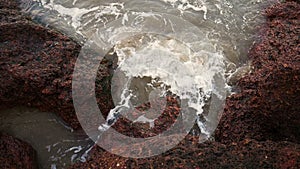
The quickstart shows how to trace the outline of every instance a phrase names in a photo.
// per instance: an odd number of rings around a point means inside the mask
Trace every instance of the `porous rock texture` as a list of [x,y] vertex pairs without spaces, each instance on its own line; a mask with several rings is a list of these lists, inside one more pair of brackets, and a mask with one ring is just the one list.
[[300,37],[300,4],[295,2],[286,2],[288,3],[277,4],[267,9],[266,12],[267,22],[263,31],[263,36],[261,41],[253,47],[249,55],[252,61],[253,69],[249,75],[241,79],[238,85],[241,91],[240,93],[233,95],[227,99],[225,110],[216,133],[216,140],[225,143],[229,143],[233,141],[239,141],[248,138],[259,140],[287,141],[285,140],[300,143]]
[[[109,153],[98,147],[94,147],[87,162],[74,164],[71,168],[283,168],[300,168],[299,150],[300,134],[300,117],[299,113],[300,93],[299,83],[300,73],[300,53],[299,49],[300,21],[300,6],[298,1],[290,1],[274,5],[266,10],[267,21],[264,26],[261,40],[251,49],[249,56],[252,61],[253,71],[236,84],[240,92],[229,97],[226,102],[225,110],[215,135],[216,142],[198,143],[196,138],[190,135],[177,146],[161,155],[152,158],[138,159],[123,158]],[[72,75],[75,63],[81,47],[69,38],[55,31],[34,23],[20,12],[16,1],[0,0],[0,108],[4,108],[23,105],[39,108],[46,111],[55,112],[74,129],[81,128],[76,117],[72,101]],[[96,93],[99,106],[105,116],[112,107],[109,84],[109,70],[104,68],[98,72],[98,78],[96,82]],[[146,137],[155,135],[167,127],[162,124],[162,128],[152,131],[136,126],[128,126],[128,122],[115,123],[114,128],[121,132],[130,136],[137,136]],[[165,114],[166,119],[173,120],[179,107],[172,105]],[[123,152],[130,151],[135,147],[123,146],[118,149]],[[28,154],[29,149],[20,149],[22,153]],[[5,147],[1,147],[0,151],[8,151]],[[17,151],[14,147],[10,151]]]
[[[91,152],[91,156],[87,162],[74,164],[71,168],[277,168],[284,169],[291,168],[295,169],[300,168],[300,151],[299,147],[300,137],[300,84],[299,80],[300,76],[300,45],[299,41],[300,29],[300,4],[295,1],[289,1],[284,3],[280,3],[266,9],[266,13],[267,21],[263,27],[261,40],[252,48],[249,54],[253,67],[251,73],[238,81],[237,88],[241,91],[229,97],[226,101],[226,106],[221,120],[215,135],[216,142],[211,142],[199,143],[189,135],[177,146],[161,155],[149,158],[139,159],[133,159],[121,157],[110,153],[96,146]],[[117,151],[126,152],[135,151],[140,146],[123,146]],[[150,146],[157,143],[146,143]],[[133,131],[127,130],[131,134]]]
[[0,168],[3,169],[37,169],[36,154],[35,150],[27,143],[6,134],[2,133],[0,133]]
[[[96,169],[101,168],[113,168],[120,169],[141,168],[145,169],[160,168],[178,168],[182,169],[191,168],[199,169],[206,168],[220,169],[227,168],[236,168],[240,169],[253,168],[279,168],[284,169],[291,168],[296,169],[300,167],[300,147],[298,144],[287,142],[276,142],[268,141],[260,142],[248,139],[238,142],[239,143],[233,142],[230,144],[223,144],[219,142],[207,142],[199,144],[189,136],[174,148],[160,155],[148,158],[134,159],[121,157],[105,151],[99,147],[95,147],[92,151],[88,161],[84,163],[78,163],[69,168],[75,169],[78,168],[92,168]],[[124,151],[131,151],[136,147],[125,147],[120,148]]]
[[26,16],[21,13],[16,1],[11,1],[1,0],[0,3],[0,76],[0,108],[4,109],[10,107],[23,105],[26,106],[39,108],[45,111],[55,112],[72,127],[76,129],[80,127],[73,108],[71,94],[71,85],[73,68],[78,54],[80,50],[80,46],[65,36],[42,26],[34,23]]

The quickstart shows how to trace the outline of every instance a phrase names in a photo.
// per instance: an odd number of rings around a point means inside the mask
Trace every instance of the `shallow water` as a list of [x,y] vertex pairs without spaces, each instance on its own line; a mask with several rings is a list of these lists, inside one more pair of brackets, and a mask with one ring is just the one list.
[[[112,93],[116,107],[110,112],[108,119],[113,120],[122,109],[126,110],[155,98],[162,99],[168,91],[175,94],[182,99],[186,99],[188,107],[193,108],[197,114],[204,116],[203,120],[198,119],[197,123],[202,132],[209,137],[217,126],[226,92],[231,92],[229,84],[234,84],[237,78],[245,74],[250,70],[247,55],[248,51],[258,37],[256,30],[265,21],[262,13],[263,9],[276,1],[248,0],[134,0],[21,0],[23,9],[35,20],[47,26],[59,30],[82,44],[97,43],[101,55],[106,55],[105,51],[112,50],[118,55],[118,68],[113,79],[124,86],[112,86]],[[213,96],[215,100],[211,109],[212,113],[206,115],[203,109],[206,100],[212,100]],[[139,32],[138,28],[132,26],[132,24],[142,25],[142,31],[153,29],[152,34],[141,32],[132,36],[131,32]],[[136,121],[149,122],[151,127],[155,119],[141,118],[129,120]],[[111,125],[103,124],[106,128]],[[161,30],[165,30],[162,37]],[[159,83],[159,87],[153,85]],[[147,100],[148,96],[153,98]],[[147,85],[143,89],[142,85]]]
[[258,26],[265,21],[262,15],[263,8],[275,2],[272,0],[267,2],[262,0],[212,0],[208,1],[204,0],[118,0],[87,0],[83,1],[79,0],[21,0],[23,9],[30,14],[35,19],[44,24],[55,28],[62,31],[68,35],[73,37],[79,41],[84,42],[98,29],[117,19],[126,17],[126,15],[133,12],[142,13],[150,13],[157,12],[171,14],[177,16],[190,22],[205,31],[206,35],[210,40],[215,41],[222,46],[225,54],[228,59],[239,66],[246,62],[247,52],[257,37],[255,33],[257,25]]
[[0,112],[0,132],[4,132],[29,143],[36,150],[38,159],[38,163],[40,168],[66,168],[71,164],[79,160],[84,161],[86,153],[93,144],[93,142],[85,135],[83,131],[74,131],[66,126],[55,114],[43,112],[33,109],[23,107],[13,108],[14,109],[5,110]]

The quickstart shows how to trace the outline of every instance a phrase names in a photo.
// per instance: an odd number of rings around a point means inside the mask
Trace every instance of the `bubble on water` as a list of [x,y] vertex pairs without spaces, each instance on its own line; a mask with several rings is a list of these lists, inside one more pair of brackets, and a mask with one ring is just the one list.
[[[120,19],[110,23],[105,27],[101,28],[87,41],[82,49],[75,66],[73,78],[73,98],[77,116],[83,128],[89,134],[96,133],[95,128],[100,133],[94,141],[104,149],[115,154],[117,147],[125,143],[128,145],[137,146],[150,139],[156,141],[162,140],[171,134],[177,134],[178,138],[172,142],[162,147],[156,145],[151,147],[151,151],[145,151],[143,155],[139,155],[133,152],[120,152],[120,156],[139,158],[151,156],[159,154],[175,146],[189,131],[193,126],[196,120],[202,134],[203,141],[209,138],[217,125],[226,95],[225,86],[225,58],[221,51],[217,50],[217,45],[213,44],[205,35],[203,31],[187,21],[172,15],[157,13],[131,13],[126,20]],[[180,106],[179,119],[183,119],[182,123],[175,121],[173,126],[162,133],[156,136],[149,138],[134,138],[123,135],[115,131],[111,126],[122,116],[134,122],[145,122],[150,123],[150,127],[154,127],[153,123],[159,115],[145,112],[141,115],[136,117],[126,114],[126,113],[136,109],[135,107],[144,103],[140,100],[148,101],[149,97],[155,100],[162,98],[166,100],[166,93],[170,93],[178,97]],[[106,119],[101,114],[94,97],[94,86],[98,65],[107,54],[118,57],[117,67],[113,74],[111,82],[112,96],[115,106],[109,113]],[[214,105],[205,111],[203,108],[207,100],[211,100]],[[91,126],[89,116],[99,121],[98,126]],[[96,54],[88,55],[92,50]],[[117,143],[111,143],[113,137]],[[137,86],[146,86],[147,90],[145,89]],[[154,108],[154,112],[160,110]],[[79,93],[90,93],[83,95]],[[200,116],[205,118],[196,118]],[[134,85],[136,89],[132,88]],[[86,102],[87,99],[91,101]],[[168,139],[166,141],[172,141]]]
[[[269,1],[253,0],[248,1],[240,0],[213,0],[209,1],[203,0],[155,0],[151,1],[135,0],[109,0],[101,1],[87,0],[83,1],[75,0],[21,0],[23,9],[37,21],[56,29],[68,35],[80,43],[85,44],[95,34],[104,41],[97,42],[99,46],[107,46],[107,43],[113,44],[114,51],[118,57],[118,72],[124,76],[123,85],[115,94],[114,99],[116,106],[111,112],[105,122],[101,126],[97,126],[97,130],[106,131],[114,124],[119,116],[118,113],[131,108],[137,103],[138,93],[132,90],[133,83],[137,83],[136,80],[143,80],[147,78],[156,79],[163,85],[159,88],[151,86],[152,82],[147,83],[149,89],[155,91],[151,97],[158,99],[166,95],[166,92],[170,92],[180,97],[187,100],[187,106],[193,109],[197,114],[197,123],[203,134],[209,137],[217,125],[220,117],[218,113],[207,114],[204,106],[212,100],[215,104],[210,104],[210,112],[221,112],[222,102],[225,98],[223,90],[228,91],[237,79],[249,71],[247,64],[247,52],[257,37],[255,32],[257,28],[264,20],[261,10],[267,5],[273,3],[273,0]],[[148,30],[162,30],[166,32],[178,32],[179,38],[164,36],[158,33],[142,34],[144,19],[148,17]],[[135,117],[127,116],[131,121],[149,123],[153,127],[153,121],[158,115],[147,115]],[[175,20],[169,19],[160,14],[168,14],[179,17]],[[189,21],[190,27],[184,29],[179,29],[187,25],[177,20]],[[134,36],[136,32],[140,32],[139,37]],[[195,32],[194,26],[201,30]],[[132,21],[133,14],[137,17]],[[189,39],[188,44],[183,39]],[[146,67],[137,65],[148,65]],[[128,23],[133,24],[128,27]],[[156,67],[161,67],[160,71]]]
[[176,8],[182,12],[180,13],[182,13],[187,10],[192,10],[197,12],[200,11],[204,12],[203,18],[206,19],[207,19],[206,14],[207,16],[207,7],[205,6],[205,2],[204,2],[201,0],[161,0],[167,3],[169,3],[175,8]]
[[[224,74],[224,57],[219,53],[215,51],[200,51],[195,53],[189,48],[189,44],[184,44],[181,42],[166,37],[151,35],[147,37],[144,34],[144,36],[132,38],[127,41],[131,43],[120,43],[115,46],[115,51],[118,55],[119,69],[125,74],[127,81],[115,82],[118,84],[129,84],[134,77],[151,77],[152,79],[159,78],[159,82],[169,87],[164,89],[159,95],[163,95],[170,92],[176,95],[181,99],[188,100],[188,106],[196,111],[198,115],[203,114],[204,96],[210,97],[211,93],[216,93],[213,88],[215,81],[214,79],[216,74],[220,74],[222,79],[222,74]],[[126,107],[125,112],[132,106],[129,102],[130,98],[134,96],[132,93],[126,97],[124,97],[124,93],[129,92],[128,85],[124,86],[121,96],[113,95],[113,98],[117,98],[115,102],[120,103],[116,107],[122,106]],[[210,133],[204,124],[198,120],[198,124],[202,132],[206,134],[209,138]],[[114,111],[117,109],[112,109],[108,116],[108,119],[114,118],[116,113],[121,113]],[[151,120],[146,118],[143,115],[137,118],[139,118],[145,121],[153,122]],[[219,94],[220,99],[224,99],[223,95]],[[113,94],[121,92],[119,91],[112,91]],[[120,81],[119,75],[118,78],[112,80]],[[148,42],[144,41],[148,38]],[[118,98],[122,98],[119,101]]]

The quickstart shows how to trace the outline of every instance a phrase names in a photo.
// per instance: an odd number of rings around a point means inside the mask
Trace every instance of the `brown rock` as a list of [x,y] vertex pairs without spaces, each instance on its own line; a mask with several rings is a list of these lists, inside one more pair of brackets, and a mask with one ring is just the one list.
[[[241,79],[238,84],[241,92],[227,99],[225,111],[216,134],[216,142],[209,142],[201,144],[193,144],[187,139],[173,149],[159,156],[145,159],[131,159],[118,157],[95,147],[88,162],[75,164],[72,168],[199,168],[299,168],[299,151],[300,129],[299,115],[300,91],[299,86],[300,69],[299,33],[300,28],[299,3],[293,2],[288,2],[273,6],[266,11],[267,21],[261,42],[254,46],[250,53],[253,69],[250,75]],[[75,129],[80,127],[75,114],[72,102],[71,92],[72,72],[80,47],[70,39],[56,32],[40,26],[34,23],[20,13],[15,1],[0,0],[0,90],[0,108],[18,105],[34,106],[44,110],[56,112]],[[106,116],[111,106],[109,80],[102,77],[109,77],[108,70],[104,70],[96,85],[97,89],[98,102],[102,111]],[[133,131],[132,135],[152,135],[152,131],[135,132],[136,127],[129,128],[123,123],[117,128],[123,132]],[[16,168],[27,168],[16,162],[21,159],[14,159]],[[0,150],[9,152],[15,149],[7,149],[3,146]],[[120,148],[123,152],[132,148],[124,146]],[[7,162],[12,163],[6,157],[0,158]],[[9,153],[3,152],[4,156]],[[288,140],[293,143],[283,141]],[[1,146],[9,143],[5,142]]]
[[74,128],[79,128],[79,124],[75,115],[71,97],[71,78],[74,65],[81,46],[61,34],[43,27],[34,23],[12,6],[5,5],[5,3],[9,4],[15,1],[11,1],[7,2],[2,0],[0,2],[2,9],[0,9],[0,19],[1,21],[0,26],[0,107],[5,108],[17,105],[33,106],[46,111],[56,112],[70,125]]
[[[266,9],[266,15],[268,19],[263,32],[266,34],[262,37],[262,41],[255,45],[249,54],[252,60],[253,69],[251,74],[241,79],[238,84],[241,93],[233,95],[227,99],[225,111],[222,118],[216,134],[216,140],[220,142],[208,142],[200,144],[190,141],[190,135],[179,145],[164,154],[155,157],[143,159],[133,159],[120,157],[109,153],[98,147],[94,147],[91,153],[90,159],[85,163],[77,163],[70,168],[185,168],[280,168],[284,169],[289,168],[300,168],[300,149],[299,144],[300,120],[299,116],[300,108],[300,90],[299,79],[300,75],[299,26],[300,18],[299,14],[300,8],[296,2],[286,2]],[[133,146],[124,146],[118,151],[127,152],[135,150]],[[295,143],[283,141],[289,140]]]
[[[212,168],[216,169],[220,168],[237,168],[241,169],[252,168],[280,168],[284,169],[287,168],[296,169],[300,167],[300,146],[296,144],[287,142],[274,142],[270,141],[262,142],[258,142],[254,140],[244,140],[240,142],[226,145],[216,142],[208,142],[200,144],[192,143],[189,136],[188,138],[176,147],[161,155],[149,158],[137,159],[124,158],[104,151],[100,147],[95,147],[91,153],[91,156],[86,163],[77,163],[70,168],[93,168],[97,169],[102,168],[128,169],[135,168],[151,169],[152,168],[168,168],[166,169],[180,168],[184,169],[189,168],[193,168],[197,169],[204,168]],[[126,150],[131,151],[133,147],[124,147]]]
[[287,3],[277,4],[271,7],[266,10],[267,22],[264,29],[265,33],[260,43],[256,44],[250,52],[250,56],[252,60],[253,69],[251,74],[241,79],[238,85],[241,91],[239,94],[234,95],[227,99],[225,110],[216,133],[216,139],[224,143],[236,142],[248,138],[259,140],[275,140],[273,141],[287,140],[299,143],[300,141],[300,74],[300,41],[299,37],[300,33],[300,3],[288,2]]
[[0,133],[0,168],[3,169],[37,169],[36,156],[35,150],[27,143],[6,134]]
[[[77,119],[73,105],[72,96],[72,76],[75,63],[81,48],[81,46],[62,34],[44,27],[33,22],[27,17],[22,14],[14,1],[0,0],[0,15],[0,32],[0,109],[23,105],[38,108],[44,111],[55,112],[75,130],[81,127]],[[106,77],[110,76],[106,65],[103,69],[99,70],[98,78],[96,82],[97,99],[100,107],[104,114],[108,112],[112,107],[112,102],[109,91],[110,91],[109,81]],[[5,4],[12,4],[12,7]]]
[[19,9],[19,5],[18,1],[14,0],[1,0],[0,3],[0,9],[5,9],[3,8],[8,9]]

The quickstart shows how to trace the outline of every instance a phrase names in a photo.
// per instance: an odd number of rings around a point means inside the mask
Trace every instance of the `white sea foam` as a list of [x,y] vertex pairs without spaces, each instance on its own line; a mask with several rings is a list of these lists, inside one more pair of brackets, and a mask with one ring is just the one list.
[[49,2],[46,0],[41,0],[41,4],[44,8],[54,10],[58,12],[59,14],[60,15],[64,17],[71,17],[71,22],[68,24],[71,24],[76,30],[81,24],[81,20],[82,16],[92,11],[99,9],[99,7],[94,7],[90,9],[80,8],[72,7],[74,8],[68,8],[63,6],[59,4],[54,3],[54,0],[50,0],[50,2]]
[[208,19],[206,18],[207,12],[207,7],[205,6],[203,1],[201,0],[192,0],[194,1],[188,0],[161,0],[164,2],[169,3],[175,8],[176,8],[182,12],[182,13],[187,10],[199,11],[203,11],[204,13],[204,19]]
[[[194,109],[199,116],[203,113],[203,107],[205,103],[204,98],[209,98],[213,92],[217,94],[213,87],[220,84],[214,84],[215,82],[216,75],[220,75],[220,78],[224,78],[225,66],[224,61],[225,59],[223,55],[214,48],[210,51],[201,50],[196,52],[192,51],[190,47],[191,44],[186,44],[170,38],[156,35],[141,35],[143,36],[133,38],[125,42],[121,42],[117,43],[114,49],[118,56],[118,60],[119,70],[125,74],[126,80],[121,82],[124,86],[121,92],[112,91],[114,97],[120,98],[115,108],[111,110],[108,116],[108,120],[113,120],[118,114],[131,108],[130,99],[135,96],[129,88],[130,81],[134,78],[150,77],[153,79],[159,79],[157,82],[161,83],[162,90],[156,94],[158,98],[165,95],[167,91],[179,96],[180,99],[188,101],[188,106]],[[135,122],[149,122],[152,128],[155,119],[146,118],[143,114],[137,118],[132,120]],[[203,122],[199,122],[201,131],[208,136],[211,134],[210,131]],[[224,99],[224,95],[219,95],[220,99]],[[120,93],[120,96],[115,96],[114,93]],[[102,125],[99,129],[104,130],[109,128],[104,129]],[[214,120],[207,117],[206,120]]]
[[[188,100],[188,106],[196,111],[198,115],[203,115],[203,108],[205,101],[213,95],[221,100],[224,99],[224,95],[220,92],[220,83],[225,82],[224,75],[230,78],[239,76],[231,75],[238,70],[245,62],[248,50],[255,40],[255,30],[257,25],[263,21],[262,17],[259,13],[265,4],[260,0],[252,0],[248,1],[238,0],[214,0],[210,1],[202,0],[155,0],[151,1],[133,0],[112,0],[100,1],[88,0],[84,1],[74,0],[67,1],[62,2],[54,0],[31,0],[39,5],[39,9],[31,6],[26,8],[29,13],[43,17],[42,22],[63,31],[68,35],[73,36],[78,34],[84,37],[76,39],[83,44],[96,32],[117,19],[121,19],[121,24],[124,25],[130,20],[129,16],[133,14],[140,16],[136,19],[135,24],[140,25],[144,17],[151,17],[158,20],[162,18],[157,13],[167,13],[176,16],[193,24],[203,32],[203,34],[192,34],[193,30],[181,30],[179,34],[183,37],[192,39],[196,36],[201,37],[202,41],[197,44],[185,43],[179,39],[170,38],[154,35],[150,35],[150,40],[146,44],[136,42],[133,47],[134,37],[130,43],[122,41],[115,41],[115,36],[121,36],[123,32],[135,32],[140,31],[139,27],[123,27],[119,25],[119,29],[114,29],[114,27],[108,27],[106,32],[102,32],[97,36],[107,40],[98,46],[106,46],[105,42],[115,44],[114,49],[118,56],[118,69],[125,74],[127,78],[121,91],[115,107],[109,114],[108,119],[114,119],[119,111],[123,111],[132,107],[130,101],[135,95],[130,89],[130,81],[135,78],[152,77],[153,79],[158,78],[160,82],[164,85],[161,92],[157,94],[157,98],[168,91],[178,96],[182,99]],[[197,123],[199,127],[204,134],[209,135],[214,129],[209,129],[208,124],[218,120],[215,115],[205,115],[203,120],[198,119]],[[181,24],[164,18],[165,27],[171,31],[175,32],[175,27]],[[150,119],[144,116],[140,116],[132,121],[136,122],[148,122],[152,124],[154,119]],[[105,131],[111,125],[105,124],[98,128]],[[155,22],[150,26],[155,29]],[[66,25],[70,26],[66,29],[62,29]],[[192,50],[196,45],[198,50]],[[74,31],[69,31],[71,27]],[[170,86],[170,88],[165,88],[165,86]]]

